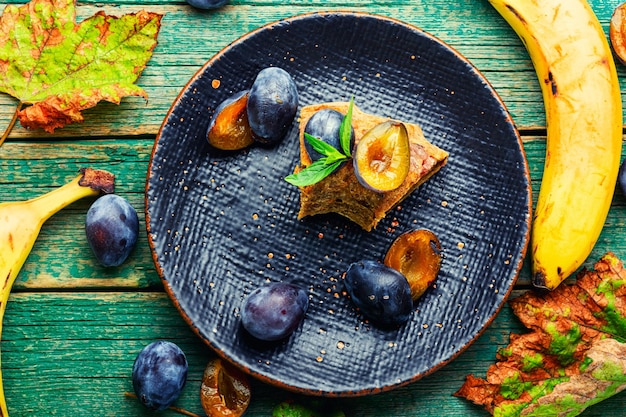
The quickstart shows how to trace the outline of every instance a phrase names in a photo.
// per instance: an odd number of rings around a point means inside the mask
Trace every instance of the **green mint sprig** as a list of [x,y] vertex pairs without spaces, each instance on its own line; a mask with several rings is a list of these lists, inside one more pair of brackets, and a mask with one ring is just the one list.
[[344,155],[351,157],[351,143],[352,117],[354,98],[352,95],[346,114],[342,120],[339,132],[340,142]]
[[304,135],[305,140],[312,146],[314,150],[324,156],[317,160],[299,172],[285,177],[286,181],[295,186],[302,187],[312,185],[324,179],[333,172],[344,162],[351,158],[351,153],[350,144],[351,140],[352,112],[354,98],[352,97],[350,101],[348,109],[342,120],[339,131],[339,135],[341,150],[337,149],[331,145],[305,132]]

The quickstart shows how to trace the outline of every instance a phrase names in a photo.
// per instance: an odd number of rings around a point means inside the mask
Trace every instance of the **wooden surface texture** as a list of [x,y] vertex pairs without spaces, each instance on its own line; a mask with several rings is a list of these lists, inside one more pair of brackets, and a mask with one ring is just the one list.
[[[470,60],[482,72],[505,102],[522,136],[531,172],[534,202],[540,185],[546,148],[544,107],[535,73],[522,43],[486,0],[391,0],[369,1],[330,0],[320,1],[233,0],[230,5],[212,12],[197,11],[182,1],[154,0],[91,0],[78,2],[79,21],[100,10],[119,15],[144,9],[164,13],[158,46],[137,84],[146,90],[150,99],[125,98],[120,105],[103,103],[85,112],[85,122],[57,130],[54,134],[27,130],[17,125],[0,150],[0,201],[22,200],[40,195],[69,181],[83,165],[105,169],[117,174],[117,193],[128,199],[140,213],[141,231],[137,247],[127,262],[118,268],[100,268],[88,247],[84,232],[84,219],[91,200],[78,201],[50,219],[43,228],[35,246],[15,284],[4,319],[2,339],[2,371],[9,410],[12,416],[154,416],[136,401],[123,395],[132,389],[130,374],[135,356],[144,345],[156,339],[174,340],[187,354],[190,367],[189,382],[176,405],[201,414],[198,393],[202,370],[213,353],[194,335],[164,291],[149,250],[143,214],[145,181],[154,139],[171,104],[188,80],[216,53],[247,32],[279,19],[313,11],[343,10],[360,11],[393,17],[414,25],[442,39]],[[506,346],[510,333],[525,331],[506,305],[482,336],[454,361],[426,378],[394,391],[370,397],[331,400],[349,416],[485,416],[489,413],[453,395],[469,372],[482,377],[495,358],[496,349]],[[590,266],[609,250],[626,260],[626,199],[617,192],[603,232],[586,265]],[[249,417],[269,416],[274,405],[295,395],[255,381]],[[626,394],[620,394],[586,411],[583,416],[626,416]],[[608,35],[609,19],[619,0],[593,0],[589,1]],[[18,101],[0,93],[0,132],[6,128]],[[521,272],[513,297],[529,288],[529,270],[526,264]],[[618,65],[622,92],[626,91],[626,67]],[[174,416],[174,412],[166,411],[159,415]]]

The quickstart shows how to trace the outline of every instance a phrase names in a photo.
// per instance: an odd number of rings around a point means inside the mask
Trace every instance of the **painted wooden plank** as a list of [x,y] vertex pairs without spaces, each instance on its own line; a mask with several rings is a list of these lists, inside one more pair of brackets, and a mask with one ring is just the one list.
[[[144,410],[136,400],[125,398],[123,393],[132,389],[130,376],[134,359],[141,348],[153,340],[164,339],[177,343],[186,353],[190,367],[189,379],[178,405],[191,411],[201,412],[198,399],[199,384],[204,367],[213,354],[192,332],[164,294],[148,293],[25,293],[11,296],[5,320],[2,345],[2,367],[7,400],[11,415],[58,415],[63,416],[94,415],[124,417],[154,415]],[[506,306],[480,338],[452,362],[437,372],[414,383],[390,392],[370,397],[334,400],[328,400],[352,416],[366,417],[391,416],[442,416],[446,415],[485,416],[485,412],[464,400],[452,396],[470,372],[483,377],[489,365],[494,362],[497,349],[505,347],[511,331],[519,333],[525,331]],[[247,415],[251,417],[267,417],[278,402],[295,397],[291,393],[254,381],[252,405]],[[621,394],[588,411],[585,416],[612,416],[626,407],[626,395]]]
[[[117,176],[117,192],[128,200],[138,211],[143,231],[145,223],[144,193],[146,173],[153,144],[153,140],[118,139],[114,140],[90,140],[66,142],[7,143],[0,148],[0,201],[12,201],[17,195],[21,199],[32,198],[64,183],[73,177],[80,167],[89,165],[114,172]],[[71,288],[133,288],[160,287],[160,282],[153,264],[145,233],[141,233],[136,250],[125,264],[117,268],[103,268],[98,266],[88,247],[84,233],[84,220],[87,209],[93,200],[83,200],[72,205],[51,218],[43,228],[31,255],[15,285],[16,289]],[[621,258],[626,259],[626,241],[620,237],[626,225],[626,200],[618,189],[602,235],[584,266],[589,267],[607,251],[613,251]],[[543,171],[543,161],[545,153],[545,137],[524,136],[524,148],[529,161],[534,201],[537,197]],[[530,271],[526,263],[517,284],[526,287],[530,282]]]
[[[10,141],[0,148],[0,201],[34,197],[68,181],[82,165],[112,170],[118,175],[118,191],[137,208],[143,221],[143,188],[154,136],[176,94],[205,61],[231,41],[257,27],[282,17],[319,10],[350,9],[397,17],[433,33],[467,56],[497,89],[522,131],[536,199],[543,170],[546,138],[538,135],[545,124],[542,101],[532,66],[519,40],[485,1],[461,0],[452,3],[446,0],[416,1],[385,0],[372,3],[314,0],[287,5],[276,0],[243,0],[216,12],[200,12],[189,7],[182,1],[142,0],[105,1],[91,0],[79,3],[79,20],[101,9],[117,15],[145,8],[166,13],[159,46],[139,82],[149,92],[151,100],[125,99],[119,107],[105,102],[87,112],[87,121],[49,135],[16,128]],[[98,267],[86,244],[83,230],[84,216],[91,201],[85,200],[71,206],[48,221],[17,282],[6,314],[2,348],[2,367],[11,415],[61,415],[148,416],[155,415],[121,394],[131,389],[129,373],[137,351],[151,340],[165,338],[176,342],[187,351],[191,366],[190,380],[179,405],[200,413],[197,391],[203,366],[213,354],[189,329],[164,293],[153,264],[145,235],[141,235],[137,250],[123,267],[108,269]],[[524,331],[506,306],[481,338],[448,366],[416,383],[375,397],[331,401],[354,416],[396,416],[487,415],[481,409],[451,396],[469,372],[483,376],[499,348],[507,344],[509,332]],[[626,221],[626,198],[617,192],[603,232],[585,266],[590,266],[609,249],[626,260],[626,243],[622,237]],[[255,396],[249,416],[267,416],[275,404],[294,395],[257,382],[253,383]],[[626,394],[620,394],[587,411],[583,416],[621,416],[626,405]],[[594,0],[590,2],[608,34],[608,19],[619,0]],[[0,94],[0,130],[12,112],[16,100]],[[530,275],[527,263],[522,271],[517,288],[528,288]],[[625,68],[618,66],[623,92]]]
[[[81,3],[78,8],[79,20],[102,10],[118,15],[147,8],[165,14],[158,45],[148,66],[137,83],[149,93],[149,102],[139,98],[125,98],[120,106],[104,102],[85,112],[86,119],[84,123],[60,129],[52,136],[40,131],[27,131],[18,125],[13,130],[10,138],[67,137],[156,134],[171,104],[180,90],[204,63],[222,48],[251,30],[275,20],[298,14],[324,10],[352,10],[369,12],[401,19],[436,35],[470,59],[495,87],[507,105],[518,125],[522,128],[546,125],[542,102],[537,81],[526,52],[517,37],[487,3],[468,0],[450,2],[440,1],[434,2],[423,1],[408,3],[389,2],[358,6],[353,2],[311,2],[287,5],[270,2],[252,5],[244,2],[210,13],[200,12],[182,3],[155,2],[141,5],[98,2],[94,4]],[[18,101],[3,93],[0,97],[0,130],[5,129]],[[594,8],[606,29],[611,12],[617,1],[597,2]],[[620,67],[620,75],[625,75],[624,69]]]

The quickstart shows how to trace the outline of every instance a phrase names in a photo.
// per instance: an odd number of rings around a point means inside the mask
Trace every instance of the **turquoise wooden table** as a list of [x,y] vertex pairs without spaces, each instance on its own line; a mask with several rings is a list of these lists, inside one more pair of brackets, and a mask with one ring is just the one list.
[[[164,14],[156,50],[137,83],[147,91],[150,99],[125,98],[120,105],[102,103],[85,113],[86,122],[61,128],[52,134],[16,126],[0,150],[0,202],[32,198],[61,185],[73,178],[80,167],[88,166],[112,171],[117,177],[117,193],[128,199],[140,214],[141,227],[144,231],[144,194],[147,169],[156,134],[172,102],[189,79],[213,55],[247,32],[279,19],[313,11],[340,10],[363,11],[397,18],[435,35],[463,54],[482,72],[503,99],[521,133],[530,168],[535,200],[545,157],[545,119],[543,101],[532,64],[520,40],[486,0],[382,0],[377,2],[341,0],[278,1],[274,0],[234,0],[227,6],[212,12],[199,12],[180,0],[86,0],[78,3],[78,21],[102,10],[115,16],[144,9]],[[203,368],[214,353],[191,331],[167,296],[154,266],[145,232],[141,232],[137,248],[126,263],[116,268],[100,268],[88,247],[84,232],[85,213],[91,201],[85,200],[71,205],[48,221],[15,284],[4,319],[2,339],[2,368],[8,407],[12,416],[149,416],[154,414],[123,393],[132,391],[131,370],[136,355],[143,346],[158,338],[176,342],[186,353],[190,365],[189,379],[177,406],[201,414],[198,392]],[[351,416],[487,416],[484,410],[452,395],[460,387],[468,373],[483,377],[498,349],[507,345],[509,333],[525,331],[506,304],[490,326],[465,352],[439,371],[418,381],[386,393],[368,397],[328,400]],[[589,267],[608,250],[626,259],[626,199],[616,192],[603,234],[585,265]],[[296,397],[291,393],[253,380],[253,397],[248,416],[268,416],[279,402]],[[584,412],[585,416],[626,416],[626,394],[620,394]],[[609,18],[620,0],[590,0],[608,36]],[[0,94],[0,132],[6,128],[16,106],[16,99]],[[524,265],[512,297],[529,289],[529,269]],[[626,90],[626,67],[618,65],[623,94]],[[160,415],[176,415],[172,410]]]

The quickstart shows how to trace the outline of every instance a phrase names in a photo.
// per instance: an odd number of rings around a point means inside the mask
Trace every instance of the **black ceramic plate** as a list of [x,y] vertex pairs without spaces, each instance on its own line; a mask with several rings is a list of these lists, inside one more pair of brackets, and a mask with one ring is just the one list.
[[[219,354],[262,380],[292,390],[315,395],[354,396],[383,391],[414,381],[448,363],[467,347],[492,321],[512,288],[522,264],[528,240],[531,200],[528,169],[520,139],[505,107],[489,84],[467,60],[435,37],[399,21],[365,14],[345,13],[319,13],[295,17],[271,24],[242,37],[211,59],[189,82],[172,106],[157,137],[149,169],[146,193],[148,233],[156,266],[172,299],[195,332]],[[236,91],[249,88],[258,70],[277,65],[290,72],[298,87],[301,106],[326,101],[348,101],[352,95],[362,110],[422,125],[427,139],[450,152],[448,164],[380,223],[375,231],[367,233],[340,217],[324,216],[297,220],[300,192],[283,180],[298,163],[297,121],[281,145],[273,148],[254,147],[232,154],[211,150],[204,136],[213,111],[222,100]],[[417,228],[430,228],[441,239],[444,257],[437,283],[417,302],[409,323],[395,330],[382,330],[365,322],[342,291],[341,276],[351,262],[366,258],[382,259],[391,241],[402,232]],[[311,305],[301,327],[287,339],[278,343],[260,343],[250,338],[240,326],[239,308],[246,294],[271,281],[292,281],[307,289]]]

